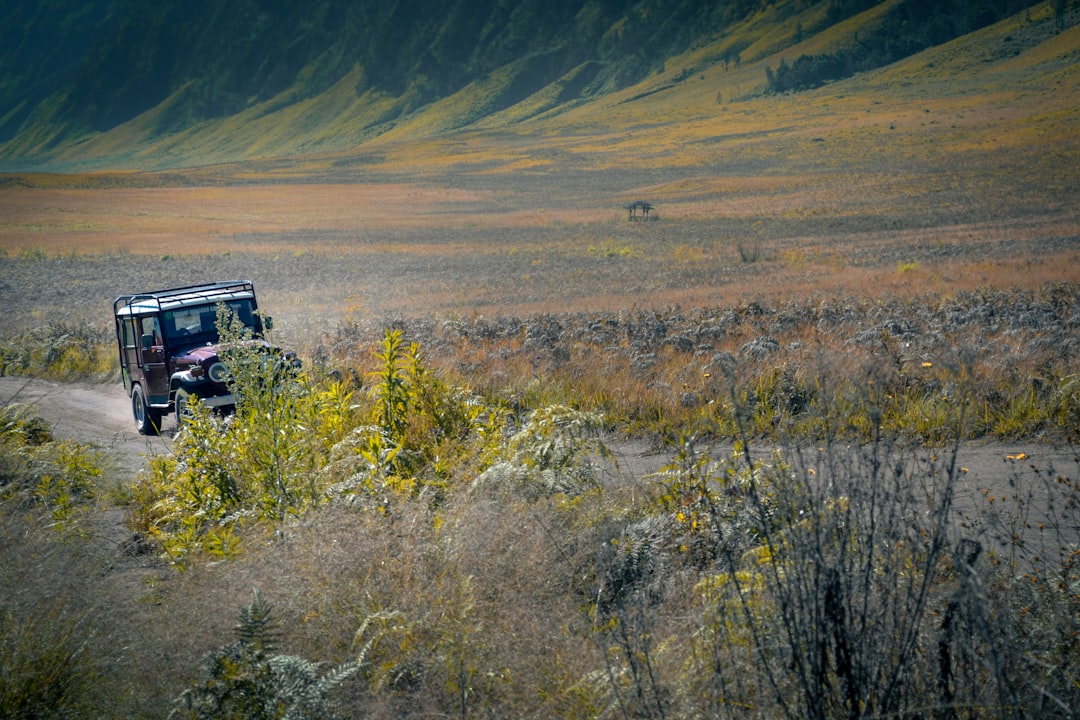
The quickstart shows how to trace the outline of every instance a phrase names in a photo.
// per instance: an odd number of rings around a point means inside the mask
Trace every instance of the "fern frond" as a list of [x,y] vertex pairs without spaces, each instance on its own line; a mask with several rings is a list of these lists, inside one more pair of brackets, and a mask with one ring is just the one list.
[[362,659],[341,664],[320,675],[324,664],[291,655],[270,655],[269,651],[277,642],[278,634],[272,618],[272,606],[255,587],[251,604],[242,608],[236,632],[239,639],[208,656],[205,669],[207,680],[198,686],[187,689],[174,702],[170,718],[189,718],[193,720],[219,720],[223,718],[282,718],[286,720],[325,720],[334,716],[335,705],[328,694],[362,668]]
[[265,654],[270,654],[276,649],[280,634],[272,617],[272,606],[263,596],[259,588],[253,588],[251,604],[240,609],[239,622],[234,631],[238,640],[243,644],[258,653]]

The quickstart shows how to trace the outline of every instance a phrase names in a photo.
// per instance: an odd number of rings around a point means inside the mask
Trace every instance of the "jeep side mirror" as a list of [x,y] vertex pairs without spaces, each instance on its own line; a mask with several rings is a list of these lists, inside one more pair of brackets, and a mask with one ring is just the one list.
[[266,331],[273,331],[273,320],[272,316],[266,316],[262,318],[263,322],[263,326]]

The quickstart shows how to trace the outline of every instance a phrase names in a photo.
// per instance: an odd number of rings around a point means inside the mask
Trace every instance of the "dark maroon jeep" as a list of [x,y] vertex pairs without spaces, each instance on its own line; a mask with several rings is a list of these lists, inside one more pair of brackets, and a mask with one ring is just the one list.
[[146,436],[160,433],[162,417],[174,411],[183,422],[186,406],[192,396],[197,396],[208,407],[228,411],[235,406],[235,399],[226,383],[226,367],[219,359],[219,335],[216,321],[218,305],[224,304],[252,334],[257,341],[263,342],[264,323],[259,314],[253,284],[249,281],[232,281],[120,296],[113,303],[123,382],[130,397],[137,430]]

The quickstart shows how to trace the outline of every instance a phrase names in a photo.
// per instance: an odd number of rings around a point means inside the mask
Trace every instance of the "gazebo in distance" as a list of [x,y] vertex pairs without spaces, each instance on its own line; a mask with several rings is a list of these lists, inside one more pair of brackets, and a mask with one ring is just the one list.
[[652,204],[643,200],[637,200],[625,206],[628,212],[630,221],[634,221],[639,219],[644,220],[649,220],[650,212],[655,208]]

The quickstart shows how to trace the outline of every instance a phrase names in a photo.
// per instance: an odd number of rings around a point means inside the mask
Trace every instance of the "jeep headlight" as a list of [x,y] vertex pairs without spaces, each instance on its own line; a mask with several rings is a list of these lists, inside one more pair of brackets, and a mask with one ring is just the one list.
[[207,374],[211,381],[218,383],[225,383],[227,375],[227,371],[224,364],[220,362],[216,362],[209,367]]

